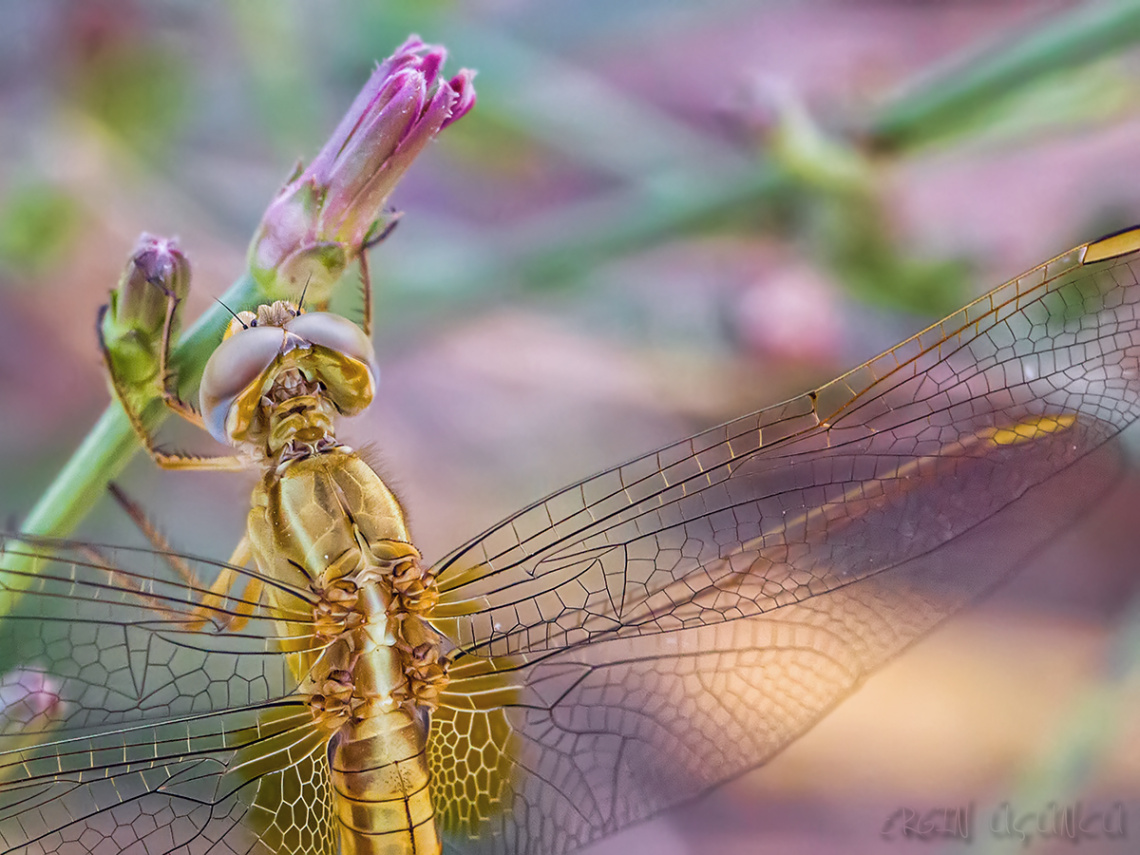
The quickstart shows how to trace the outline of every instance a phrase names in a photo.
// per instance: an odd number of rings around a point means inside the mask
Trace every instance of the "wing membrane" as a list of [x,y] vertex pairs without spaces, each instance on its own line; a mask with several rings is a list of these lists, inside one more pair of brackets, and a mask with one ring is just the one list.
[[[1137,416],[1138,359],[1135,261],[1127,258],[1081,266],[1082,247],[1008,283],[961,311],[820,389],[698,435],[582,481],[514,515],[437,564],[442,595],[436,623],[468,652],[495,657],[553,649],[601,636],[631,636],[756,614],[833,589],[914,557],[961,534],[1112,437]],[[937,480],[937,493],[917,488]]]
[[[0,698],[6,701],[0,739],[0,851],[53,852],[139,851],[151,855],[170,852],[331,851],[324,774],[323,747],[304,701],[296,695],[296,651],[282,653],[278,626],[303,623],[312,612],[303,592],[294,592],[295,607],[272,607],[236,594],[211,598],[207,587],[162,578],[161,556],[144,551],[117,550],[111,561],[87,545],[24,538],[5,542],[6,556],[40,562],[39,573],[0,570],[0,584],[22,592],[17,611],[5,619],[0,643],[11,655],[9,670],[0,677]],[[311,794],[304,816],[275,812],[284,795]],[[219,568],[198,562],[204,575]],[[272,585],[253,571],[239,571]]]
[[[1140,415],[1140,264],[1132,255],[1083,265],[1083,246],[1005,284],[959,312],[820,389],[677,443],[575,484],[512,516],[439,562],[441,601],[435,624],[459,643],[455,673],[506,686],[481,707],[516,748],[508,770],[497,760],[478,820],[455,824],[453,835],[482,852],[568,852],[762,762],[815,722],[875,668],[947,616],[992,589],[1024,557],[1103,494],[1121,469],[1113,438]],[[463,709],[461,676],[444,702]],[[436,723],[444,744],[455,742],[447,716]]]

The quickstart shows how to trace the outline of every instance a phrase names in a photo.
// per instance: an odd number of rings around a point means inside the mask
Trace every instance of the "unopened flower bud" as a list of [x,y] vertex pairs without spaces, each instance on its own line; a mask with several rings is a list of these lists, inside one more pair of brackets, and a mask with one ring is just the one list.
[[299,166],[267,210],[250,246],[250,271],[272,294],[307,287],[310,300],[320,303],[349,263],[384,226],[384,206],[395,185],[417,155],[441,130],[470,110],[475,100],[472,71],[463,70],[447,81],[440,76],[447,52],[441,47],[426,45],[415,35],[377,67],[322,150],[305,169]]
[[151,235],[144,233],[140,238],[100,319],[100,329],[105,352],[113,364],[113,372],[122,387],[137,387],[150,383],[157,375],[168,311],[174,311],[170,331],[171,341],[175,340],[179,331],[180,313],[176,310],[189,291],[190,277],[189,262],[179,249],[176,240]]

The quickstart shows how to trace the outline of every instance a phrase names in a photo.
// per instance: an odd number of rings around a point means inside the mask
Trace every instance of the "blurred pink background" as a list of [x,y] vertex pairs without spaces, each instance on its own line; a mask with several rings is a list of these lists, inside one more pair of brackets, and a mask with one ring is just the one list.
[[[107,402],[93,322],[139,231],[178,235],[194,269],[189,317],[204,309],[241,272],[246,243],[265,203],[297,159],[312,156],[376,60],[414,31],[452,49],[451,66],[478,68],[479,106],[421,159],[394,198],[405,220],[374,256],[382,398],[345,431],[353,443],[369,445],[408,508],[421,550],[432,560],[534,498],[632,455],[820,384],[1007,278],[1099,233],[1140,219],[1140,56],[1127,50],[1038,81],[953,135],[893,156],[843,148],[859,164],[856,196],[800,184],[780,195],[720,204],[674,231],[652,226],[673,201],[683,206],[717,177],[773,161],[774,92],[787,93],[839,141],[850,139],[885,102],[963,51],[999,46],[1082,4],[1049,0],[705,3],[489,0],[465,4],[271,3],[199,6],[186,0],[18,0],[6,6],[0,53],[0,509],[18,522]],[[1049,797],[1101,807],[1120,797],[1140,811],[1140,756],[1135,685],[1119,686],[1115,722],[1088,707],[1100,695],[1116,627],[1135,588],[1137,482],[1130,477],[1117,495],[981,609],[957,619],[893,664],[776,761],[701,801],[600,843],[591,853],[843,853],[989,851],[988,817],[1091,728],[1110,745],[1077,793]],[[223,557],[242,528],[250,477],[161,473],[137,459],[120,481],[180,547]],[[956,806],[975,801],[979,828],[973,844],[884,841],[879,831],[894,808]],[[917,278],[852,286],[868,270],[841,250],[869,226],[885,248],[885,270],[954,263],[922,294],[906,290]],[[130,537],[130,527],[106,501],[82,531],[104,541]],[[644,227],[647,239],[607,250],[599,235]],[[1132,841],[1086,840],[1079,852],[1134,852]],[[168,445],[209,449],[208,440],[168,427]],[[1065,845],[1037,840],[1032,852],[1070,851]]]

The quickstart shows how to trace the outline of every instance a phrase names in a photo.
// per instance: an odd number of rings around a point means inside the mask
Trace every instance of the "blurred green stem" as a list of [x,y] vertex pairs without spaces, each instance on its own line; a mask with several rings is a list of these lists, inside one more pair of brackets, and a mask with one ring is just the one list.
[[988,45],[983,51],[964,51],[935,73],[926,76],[886,106],[864,127],[870,145],[881,150],[900,151],[934,141],[966,123],[970,117],[1043,77],[1105,58],[1140,40],[1140,1],[1121,0],[1117,2],[1090,2],[1053,17],[1014,41]]

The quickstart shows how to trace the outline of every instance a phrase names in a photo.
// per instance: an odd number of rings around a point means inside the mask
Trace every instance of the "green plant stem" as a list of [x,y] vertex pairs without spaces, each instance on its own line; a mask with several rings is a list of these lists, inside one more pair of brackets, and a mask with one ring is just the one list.
[[1013,41],[991,44],[980,51],[972,50],[959,55],[885,106],[864,128],[869,142],[876,149],[896,151],[921,145],[953,131],[973,115],[992,106],[1000,100],[1045,76],[1099,60],[1140,40],[1140,1],[1121,0],[1117,2],[1090,2],[1065,13],[1050,17],[1045,23]]
[[[105,493],[108,482],[120,473],[140,446],[118,401],[112,402],[27,516],[21,528],[23,534],[46,537],[67,537]],[[267,294],[246,274],[228,290],[220,302],[204,313],[182,337],[172,356],[172,364],[184,389],[196,383],[207,358],[217,345],[231,316],[222,303],[234,307],[254,305],[277,296]],[[36,561],[16,546],[0,553],[0,566],[16,574],[34,572]],[[155,401],[144,414],[144,422],[152,429],[158,426],[169,412],[160,401]],[[9,613],[20,591],[8,588],[0,590],[0,616]]]
[[[719,175],[677,176],[677,182],[641,182],[604,198],[561,208],[555,213],[537,216],[487,245],[470,247],[457,262],[404,268],[388,274],[377,323],[385,345],[390,345],[404,332],[417,329],[416,315],[429,316],[438,323],[467,315],[473,306],[524,294],[556,290],[603,263],[694,231],[735,209],[752,209],[768,203],[788,189],[794,179],[776,168],[755,162],[746,169],[726,170]],[[448,283],[446,289],[438,288],[440,282]]]

